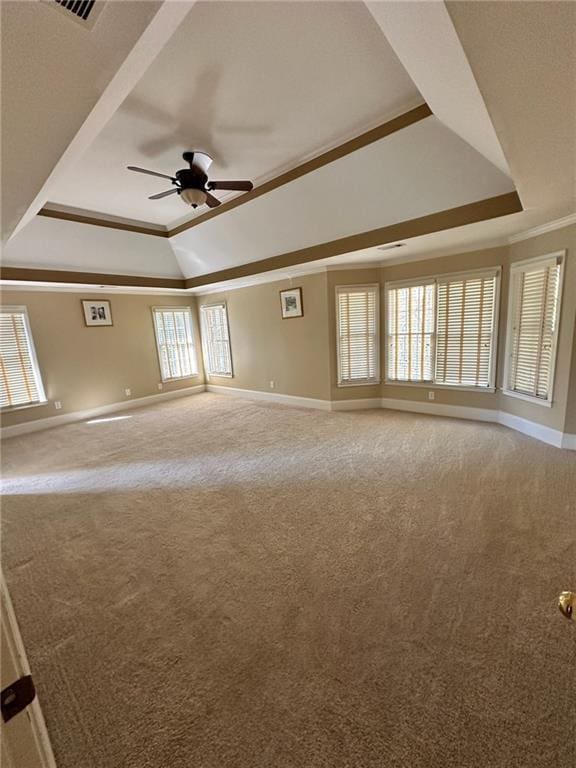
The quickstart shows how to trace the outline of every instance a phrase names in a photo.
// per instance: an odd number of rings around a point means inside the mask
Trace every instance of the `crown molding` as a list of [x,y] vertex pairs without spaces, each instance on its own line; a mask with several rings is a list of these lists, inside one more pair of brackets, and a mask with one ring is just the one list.
[[541,225],[540,225],[516,234],[512,235],[508,238],[508,243],[513,244],[519,242],[569,226],[576,223],[576,213],[564,217]]

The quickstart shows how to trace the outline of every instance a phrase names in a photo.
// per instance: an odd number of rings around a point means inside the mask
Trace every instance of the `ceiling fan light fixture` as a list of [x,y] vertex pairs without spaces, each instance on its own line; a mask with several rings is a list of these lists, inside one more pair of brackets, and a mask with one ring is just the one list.
[[206,202],[207,197],[206,193],[202,190],[193,188],[188,188],[184,189],[180,192],[180,197],[184,202],[187,206],[188,205],[195,207],[202,205]]

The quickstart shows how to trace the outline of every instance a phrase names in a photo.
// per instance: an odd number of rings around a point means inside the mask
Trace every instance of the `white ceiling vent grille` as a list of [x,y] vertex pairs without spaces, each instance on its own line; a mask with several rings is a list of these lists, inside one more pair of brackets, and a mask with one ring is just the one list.
[[93,25],[104,3],[93,0],[46,0],[54,7],[61,11],[71,20],[77,21],[86,27],[91,28]]

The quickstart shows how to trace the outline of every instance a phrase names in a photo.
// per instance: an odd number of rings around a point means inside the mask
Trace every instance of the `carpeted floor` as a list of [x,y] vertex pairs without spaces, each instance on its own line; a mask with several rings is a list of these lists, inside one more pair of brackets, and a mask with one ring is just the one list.
[[576,457],[498,426],[384,411],[336,413],[302,410],[205,394],[125,413],[125,419],[67,426],[10,440],[4,444],[3,562],[60,768],[573,768],[576,762],[576,627],[562,618],[555,605],[559,591],[576,586]]

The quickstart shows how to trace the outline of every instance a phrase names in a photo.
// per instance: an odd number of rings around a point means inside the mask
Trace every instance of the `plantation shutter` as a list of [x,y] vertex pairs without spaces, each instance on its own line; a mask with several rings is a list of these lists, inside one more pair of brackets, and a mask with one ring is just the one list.
[[492,271],[485,274],[473,274],[440,278],[437,282],[437,319],[436,344],[435,383],[448,385],[465,385],[479,387],[493,387],[492,371],[494,319],[497,279],[497,272]]
[[387,376],[389,380],[413,382],[429,381],[433,380],[433,352],[435,313],[435,283],[431,281],[426,283],[394,287],[389,288],[387,292]]
[[34,404],[46,401],[40,374],[36,359],[27,314],[25,307],[3,307],[0,312],[0,407],[4,408]]
[[162,380],[166,380],[190,377],[198,375],[198,367],[195,347],[191,312],[189,308],[153,308],[153,314]]
[[231,377],[233,375],[226,304],[216,304],[214,305],[206,305],[201,307],[202,334],[205,366],[208,373],[215,376]]
[[367,286],[343,286],[337,288],[337,329],[338,351],[338,384],[359,384],[378,383],[380,378],[379,369],[379,322],[378,309],[379,285]]
[[512,271],[512,287],[510,353],[507,387],[512,391],[546,400],[551,399],[553,366],[559,311],[561,264],[561,259],[554,258],[535,265],[523,267]]

